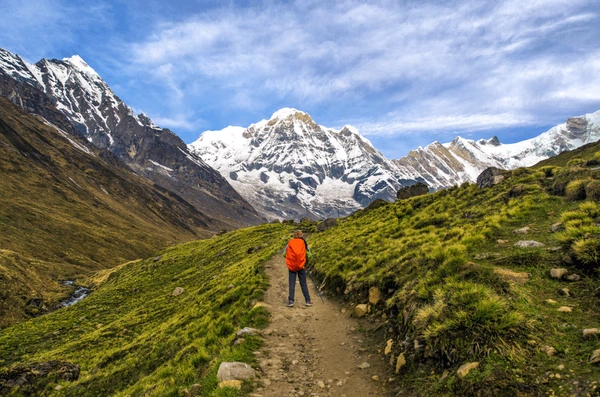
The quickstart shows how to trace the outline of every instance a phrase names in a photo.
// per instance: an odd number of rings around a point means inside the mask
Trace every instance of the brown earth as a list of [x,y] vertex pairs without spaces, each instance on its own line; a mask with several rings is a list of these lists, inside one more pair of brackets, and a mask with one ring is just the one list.
[[[369,335],[375,328],[381,328],[382,323],[372,318],[368,320],[351,318],[347,315],[349,311],[326,297],[324,303],[320,300],[309,278],[309,289],[314,306],[310,307],[305,306],[299,283],[296,288],[295,306],[291,308],[286,306],[288,291],[288,272],[283,258],[277,255],[265,264],[266,273],[270,280],[270,286],[265,295],[265,306],[271,313],[271,322],[264,332],[264,345],[257,354],[261,373],[260,381],[262,386],[251,395],[256,397],[323,396],[357,397],[391,395],[388,389],[393,388],[389,374],[389,367],[378,352]],[[358,367],[368,362],[369,367],[362,369]]]

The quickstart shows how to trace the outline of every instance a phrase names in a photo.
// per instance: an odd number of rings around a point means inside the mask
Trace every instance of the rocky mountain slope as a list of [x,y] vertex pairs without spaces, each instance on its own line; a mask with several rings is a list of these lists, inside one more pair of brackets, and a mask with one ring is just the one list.
[[131,172],[109,151],[99,149],[78,135],[68,133],[42,117],[28,114],[0,96],[0,193],[0,327],[48,310],[71,289],[60,284],[61,280],[80,278],[100,269],[108,268],[150,253],[158,248],[176,243],[210,236],[209,225],[213,220],[173,193]]
[[269,120],[263,120],[248,127],[229,127],[221,131],[208,131],[203,133],[197,141],[189,145],[191,151],[201,157],[210,165],[221,172],[238,192],[265,216],[272,218],[291,218],[298,219],[302,217],[322,218],[345,215],[366,205],[378,198],[393,200],[399,187],[404,183],[415,182],[404,179],[391,163],[352,127],[347,126],[338,131],[318,125],[307,113],[287,108],[274,113]]
[[97,73],[78,56],[60,60],[50,60],[44,59],[33,65],[26,62],[18,56],[0,49],[0,94],[28,111],[40,114],[55,123],[57,117],[46,117],[53,104],[80,134],[101,149],[108,149],[135,172],[176,193],[204,213],[215,219],[208,224],[214,230],[258,223],[262,220],[256,212],[220,175],[197,156],[191,153],[183,141],[169,130],[158,127],[146,116],[134,114],[131,108],[118,98]]
[[403,173],[414,178],[422,178],[433,190],[451,186],[465,182],[474,182],[482,171],[491,166],[503,169],[512,169],[534,165],[538,162],[566,151],[572,150],[590,142],[597,142],[600,138],[600,111],[570,118],[564,123],[554,127],[534,138],[511,144],[502,144],[496,136],[488,140],[483,139],[476,141],[458,137],[451,142],[446,144],[435,142],[425,147],[410,152],[408,156],[393,161],[394,165]]

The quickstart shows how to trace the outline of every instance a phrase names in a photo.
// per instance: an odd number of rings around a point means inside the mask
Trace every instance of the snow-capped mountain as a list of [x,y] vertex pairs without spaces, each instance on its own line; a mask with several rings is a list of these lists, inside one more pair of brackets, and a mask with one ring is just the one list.
[[502,144],[496,136],[488,140],[483,139],[476,141],[458,137],[449,143],[443,144],[435,142],[426,147],[411,151],[409,155],[393,162],[402,174],[414,178],[422,178],[431,188],[438,189],[462,183],[466,181],[473,182],[482,171],[491,166],[504,169],[510,169],[531,166],[542,160],[556,155],[564,151],[572,150],[590,142],[597,142],[600,138],[600,111],[582,116],[570,118],[564,123],[554,127],[534,138],[510,144]]
[[126,104],[118,98],[102,78],[79,56],[57,60],[43,59],[35,64],[29,64],[17,55],[0,49],[0,94],[31,113],[38,113],[48,119],[41,111],[52,106],[47,103],[40,107],[38,102],[50,99],[51,105],[61,112],[75,129],[99,148],[108,149],[134,171],[180,196],[200,210],[219,220],[212,227],[221,228],[231,225],[239,226],[260,223],[260,218],[256,212],[227,182],[223,177],[200,158],[189,151],[186,144],[171,131],[154,125],[150,119],[142,114],[136,116]]
[[388,160],[351,126],[345,126],[339,131],[316,124],[308,114],[294,109],[286,108],[278,111],[268,120],[263,120],[248,127],[229,127],[220,131],[205,131],[189,148],[228,179],[232,186],[263,215],[272,218],[291,218],[298,219],[305,216],[320,218],[344,215],[361,208],[377,198],[393,200],[401,183],[393,164]]

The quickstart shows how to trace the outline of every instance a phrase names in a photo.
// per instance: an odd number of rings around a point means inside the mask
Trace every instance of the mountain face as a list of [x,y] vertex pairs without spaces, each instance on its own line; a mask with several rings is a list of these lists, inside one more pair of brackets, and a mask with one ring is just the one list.
[[80,136],[69,133],[38,115],[28,114],[5,98],[0,97],[0,280],[0,328],[51,309],[70,290],[59,281],[80,279],[97,271],[152,254],[158,249],[180,242],[205,238],[213,234],[207,230],[213,220],[173,193],[132,172],[109,151],[99,149]]
[[[33,65],[0,48],[0,94],[30,112],[39,114],[62,127],[57,115],[50,116],[47,109],[54,106],[74,128],[77,132],[101,149],[108,149],[136,173],[179,195],[198,209],[216,219],[209,224],[212,229],[216,229],[260,223],[261,219],[253,208],[231,187],[223,177],[200,158],[189,151],[186,144],[170,130],[157,127],[150,119],[142,114],[137,116],[124,102],[119,99],[97,73],[78,56],[60,60],[42,60]],[[45,94],[32,97],[32,91],[36,90]]]
[[542,160],[555,156],[562,152],[575,149],[585,144],[598,141],[600,137],[600,111],[578,117],[569,118],[565,123],[556,126],[534,138],[511,144],[502,144],[496,136],[488,140],[469,140],[459,137],[446,144],[435,142],[425,147],[410,152],[408,156],[392,161],[400,172],[412,178],[422,178],[431,188],[438,189],[466,182],[474,182],[482,171],[491,166],[504,169],[511,169],[531,166]]
[[305,216],[319,218],[342,216],[361,208],[377,198],[393,200],[401,183],[393,165],[352,127],[347,126],[338,131],[316,124],[307,113],[287,108],[277,112],[268,120],[263,120],[246,128],[240,127],[229,127],[221,131],[208,131],[203,133],[197,141],[189,145],[190,151],[201,157],[228,179],[232,186],[263,215],[270,218],[289,218],[298,219]]

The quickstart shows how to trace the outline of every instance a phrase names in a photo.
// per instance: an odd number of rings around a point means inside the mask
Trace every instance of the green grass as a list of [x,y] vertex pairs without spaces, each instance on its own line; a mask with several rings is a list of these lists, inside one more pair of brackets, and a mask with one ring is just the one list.
[[[597,340],[582,340],[581,329],[599,326],[598,272],[600,247],[599,208],[586,192],[600,179],[600,172],[589,168],[585,159],[560,166],[550,165],[535,169],[520,169],[505,173],[506,180],[493,188],[479,189],[475,184],[466,184],[429,195],[377,206],[357,213],[341,221],[338,226],[312,235],[310,241],[315,269],[331,293],[346,293],[347,300],[366,302],[369,288],[376,285],[384,294],[388,330],[381,343],[391,337],[394,341],[394,354],[404,353],[408,361],[399,378],[401,390],[408,395],[540,395],[553,392],[560,396],[594,390],[592,383],[600,374],[599,367],[585,364],[591,352],[599,347]],[[552,267],[566,267],[583,278],[574,284],[551,279],[549,274]],[[493,271],[499,268],[532,275],[523,286]],[[459,379],[455,371],[461,364],[477,360],[482,366],[464,379]],[[544,248],[529,249],[513,247],[518,240],[535,240],[545,244]],[[561,305],[571,305],[574,313],[561,313],[545,299],[554,299]],[[558,353],[551,358],[541,351],[544,345],[554,346]],[[550,378],[560,363],[566,367],[561,379]],[[549,231],[555,222],[563,222],[565,230],[556,234]],[[573,293],[571,297],[561,296],[558,291],[568,286]],[[526,226],[530,229],[526,235],[512,233]],[[440,376],[448,370],[448,377]]]
[[[244,344],[232,347],[235,332],[246,326],[261,327],[268,321],[263,308],[253,309],[254,302],[262,296],[267,285],[263,269],[264,262],[282,248],[292,227],[279,224],[271,224],[220,235],[207,240],[183,244],[158,253],[160,260],[148,259],[132,262],[101,276],[99,286],[91,295],[78,304],[0,331],[0,366],[6,370],[17,365],[54,360],[67,361],[81,366],[81,375],[76,382],[62,382],[63,390],[55,391],[54,381],[40,387],[35,393],[60,396],[114,395],[119,396],[156,396],[181,395],[182,391],[197,383],[201,385],[199,395],[208,396],[232,395],[232,391],[216,390],[216,371],[221,361],[236,360],[253,363],[252,351],[258,348],[260,341],[251,337]],[[186,291],[176,298],[171,294],[177,286]],[[20,389],[10,395],[26,394],[30,390]]]

